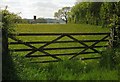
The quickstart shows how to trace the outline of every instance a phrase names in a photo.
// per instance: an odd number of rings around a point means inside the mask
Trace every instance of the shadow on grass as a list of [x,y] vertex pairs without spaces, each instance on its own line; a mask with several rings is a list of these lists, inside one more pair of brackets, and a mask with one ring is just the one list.
[[5,80],[18,80],[19,78],[17,75],[17,74],[14,63],[13,64],[13,60],[11,54],[10,53],[7,55],[3,55],[2,58],[2,78],[3,82]]

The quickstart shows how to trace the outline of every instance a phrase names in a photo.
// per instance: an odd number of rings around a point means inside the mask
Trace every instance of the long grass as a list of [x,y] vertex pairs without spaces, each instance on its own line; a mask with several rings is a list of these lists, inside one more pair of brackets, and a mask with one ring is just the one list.
[[18,56],[19,57],[15,56],[17,57],[13,57],[16,70],[16,74],[19,76],[18,80],[116,80],[120,79],[118,77],[118,72],[119,74],[118,70],[114,69],[110,70],[112,69],[101,68],[98,63],[94,62],[90,63],[88,63],[81,61],[72,60],[68,60],[61,62],[56,63],[42,64],[35,64],[27,62],[29,60],[27,60],[23,58]]

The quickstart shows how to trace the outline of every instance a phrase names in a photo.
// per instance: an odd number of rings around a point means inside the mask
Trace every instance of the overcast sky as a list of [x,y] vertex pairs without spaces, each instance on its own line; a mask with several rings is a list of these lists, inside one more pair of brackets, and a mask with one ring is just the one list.
[[38,17],[50,18],[53,18],[54,16],[54,12],[58,10],[58,9],[63,7],[66,6],[73,6],[75,4],[76,0],[0,0],[0,7],[3,8],[7,5],[8,6],[8,10],[10,10],[12,12],[17,13],[21,12],[20,16],[22,16],[22,18],[33,18],[33,15],[36,15],[38,19]]
[[27,18],[32,19],[35,14],[37,17],[38,19],[38,17],[49,18],[54,18],[54,12],[55,12],[59,9],[66,6],[71,6],[75,5],[75,2],[77,1],[81,1],[79,2],[83,1],[87,2],[89,1],[93,1],[97,2],[106,1],[112,2],[113,1],[120,1],[120,0],[4,0],[0,0],[0,8],[5,8],[6,4],[8,6],[8,10],[10,10],[12,12],[17,13],[21,12],[20,16],[23,18]]

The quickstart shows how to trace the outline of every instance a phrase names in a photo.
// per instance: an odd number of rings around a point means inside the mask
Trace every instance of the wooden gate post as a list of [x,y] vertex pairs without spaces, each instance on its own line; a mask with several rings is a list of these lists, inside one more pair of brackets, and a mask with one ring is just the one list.
[[[8,33],[7,29],[2,28],[2,56],[4,57],[8,55]],[[4,58],[3,57],[3,59],[4,59]]]
[[110,47],[113,48],[117,47],[117,34],[116,27],[115,26],[110,29],[111,30],[110,37],[110,42],[109,40],[110,44]]

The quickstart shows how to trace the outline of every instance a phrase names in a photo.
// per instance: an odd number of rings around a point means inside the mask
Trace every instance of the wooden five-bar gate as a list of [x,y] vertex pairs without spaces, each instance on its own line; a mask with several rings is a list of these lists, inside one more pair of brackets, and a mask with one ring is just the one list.
[[[44,61],[40,61],[41,63],[54,62],[62,61],[63,60],[59,57],[57,56],[67,56],[65,55],[72,56],[68,59],[70,60],[76,57],[81,54],[89,54],[100,53],[100,51],[95,48],[109,47],[107,46],[110,46],[105,44],[101,46],[96,45],[101,42],[106,42],[108,43],[109,41],[110,33],[20,33],[16,34],[12,33],[14,34],[8,34],[8,37],[16,42],[9,42],[9,46],[10,45],[22,44],[29,47],[31,49],[9,49],[12,51],[17,52],[30,51],[29,53],[25,54],[25,57],[29,58],[44,57],[51,57],[57,60],[46,61],[48,60]],[[49,36],[56,36],[56,38],[50,41],[32,41],[34,42],[26,41],[28,42],[19,39],[15,37],[18,36],[22,36],[26,37],[30,36],[34,37],[39,36],[48,36],[49,39]],[[72,47],[68,47],[64,46],[65,47],[59,47],[59,46],[56,48],[45,48],[48,46],[52,44],[59,43],[59,44],[66,43],[74,43],[74,42],[78,43],[83,46],[75,47],[76,46]],[[57,50],[70,50],[72,49],[83,49],[82,51],[71,53],[66,53],[52,54],[48,52],[44,51],[47,50],[56,50],[57,53]],[[82,35],[91,37],[91,39],[89,40],[79,40],[79,39],[74,37],[74,36],[78,36],[79,37],[84,36]],[[97,40],[93,39],[92,38],[91,36],[101,36],[103,37],[98,40],[97,38]],[[37,55],[31,55],[38,51],[44,53],[44,55],[39,54]],[[32,45],[33,44],[45,44],[43,45],[38,48]],[[97,59],[101,57],[94,57],[92,58],[83,58],[83,60],[90,59]],[[62,37],[66,37],[70,39],[72,40],[67,40],[61,41],[60,39],[64,38]],[[88,42],[92,42],[92,44],[91,45],[85,44]],[[93,51],[91,52],[92,51],[89,52],[86,50],[90,49]]]

